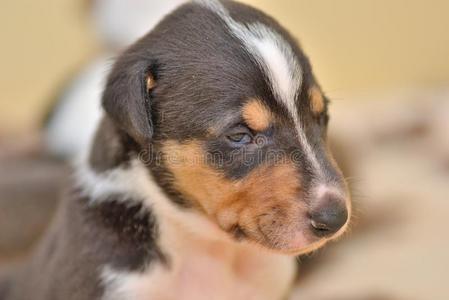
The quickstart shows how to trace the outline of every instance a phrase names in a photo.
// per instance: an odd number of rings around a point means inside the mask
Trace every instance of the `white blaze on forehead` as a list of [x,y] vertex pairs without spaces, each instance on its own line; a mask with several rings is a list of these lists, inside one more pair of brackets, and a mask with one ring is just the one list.
[[239,39],[245,47],[248,52],[254,57],[256,61],[269,78],[272,89],[278,99],[286,105],[292,113],[296,111],[295,106],[295,101],[301,85],[302,79],[302,72],[298,60],[289,43],[287,43],[281,35],[272,29],[261,23],[244,24],[236,22],[230,15],[224,6],[218,0],[196,0],[196,2],[218,14],[221,19],[223,19],[233,35]]
[[301,84],[302,77],[298,63],[290,49],[283,46],[282,42],[271,32],[262,27],[260,29],[266,30],[266,36],[261,38],[257,37],[250,41],[252,45],[255,57],[262,66],[269,78],[276,96],[287,106],[292,113],[296,112],[295,105],[295,100]]
[[309,143],[298,115],[296,104],[302,82],[302,70],[296,55],[291,46],[280,34],[273,29],[261,23],[243,24],[239,23],[232,18],[229,13],[219,0],[195,0],[195,2],[215,12],[226,24],[229,28],[232,34],[240,40],[250,54],[254,57],[256,61],[265,73],[270,81],[272,90],[275,95],[277,100],[286,107],[294,122],[297,130],[298,137],[309,160],[315,170],[322,174],[322,170],[315,154]]

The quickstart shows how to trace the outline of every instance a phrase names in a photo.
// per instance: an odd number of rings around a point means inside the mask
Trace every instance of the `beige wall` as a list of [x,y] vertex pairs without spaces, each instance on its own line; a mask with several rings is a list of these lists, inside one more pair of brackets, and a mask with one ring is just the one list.
[[[323,87],[331,96],[363,90],[385,90],[407,87],[429,87],[449,84],[449,1],[444,0],[282,0],[244,0],[262,8],[277,18],[298,37],[310,57]],[[76,0],[0,0],[0,34],[2,38],[0,61],[0,131],[29,128],[35,125],[56,86],[62,82],[66,75],[95,52],[96,46],[83,11],[86,1]]]
[[248,3],[256,4],[275,16],[299,38],[308,54],[325,89],[332,91],[349,91],[363,89],[387,89],[399,87],[436,85],[449,83],[449,1],[445,0],[305,0],[298,1],[279,0],[247,0]]
[[0,56],[0,132],[28,129],[36,125],[45,112],[45,106],[51,101],[56,89],[60,86],[70,73],[75,71],[83,61],[85,61],[95,48],[82,7],[86,1],[76,0],[0,0],[0,35],[1,39]]

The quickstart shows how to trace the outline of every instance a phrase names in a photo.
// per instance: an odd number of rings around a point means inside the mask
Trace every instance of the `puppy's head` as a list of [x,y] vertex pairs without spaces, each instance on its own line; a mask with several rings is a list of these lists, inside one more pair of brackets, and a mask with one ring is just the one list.
[[149,168],[160,185],[182,209],[194,210],[205,215],[222,229],[237,239],[244,239],[283,253],[298,254],[315,249],[344,231],[350,215],[350,202],[345,182],[327,147],[326,134],[328,120],[327,101],[315,80],[308,61],[294,40],[278,23],[260,12],[246,6],[228,1],[195,1],[181,7],[165,19],[149,34],[141,39],[120,57],[110,75],[103,99],[103,105],[109,117],[120,130],[133,140],[140,150],[149,150]]

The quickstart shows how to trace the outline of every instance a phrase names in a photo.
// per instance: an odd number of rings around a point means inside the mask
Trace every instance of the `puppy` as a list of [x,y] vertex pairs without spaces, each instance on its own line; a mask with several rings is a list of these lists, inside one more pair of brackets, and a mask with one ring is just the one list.
[[21,300],[79,299],[130,300],[286,299],[295,277],[295,256],[315,250],[345,232],[351,209],[346,184],[326,145],[327,101],[315,79],[308,61],[292,36],[274,20],[257,10],[232,1],[198,0],[181,6],[119,57],[109,76],[102,99],[105,115],[99,127],[88,157],[77,173],[75,188],[60,208],[53,226],[28,263],[4,285],[2,299]]

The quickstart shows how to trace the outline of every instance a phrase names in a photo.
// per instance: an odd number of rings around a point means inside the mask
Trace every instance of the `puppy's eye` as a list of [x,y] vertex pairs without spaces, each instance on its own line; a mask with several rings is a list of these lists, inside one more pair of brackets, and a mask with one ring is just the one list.
[[236,144],[242,145],[251,143],[252,139],[252,137],[247,133],[241,132],[243,133],[238,133],[232,134],[227,136],[228,140]]

